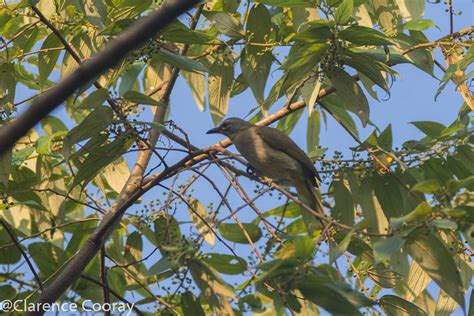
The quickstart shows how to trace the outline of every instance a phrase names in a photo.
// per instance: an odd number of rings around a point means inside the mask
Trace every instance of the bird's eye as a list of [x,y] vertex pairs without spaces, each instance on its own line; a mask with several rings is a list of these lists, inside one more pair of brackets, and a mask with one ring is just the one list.
[[223,124],[221,127],[222,130],[227,130],[228,128],[228,124]]

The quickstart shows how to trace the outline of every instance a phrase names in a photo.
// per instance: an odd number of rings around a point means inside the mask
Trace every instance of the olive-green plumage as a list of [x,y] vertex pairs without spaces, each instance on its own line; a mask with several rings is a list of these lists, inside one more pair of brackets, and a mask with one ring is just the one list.
[[323,213],[323,208],[319,197],[317,188],[319,184],[320,179],[316,169],[311,161],[304,151],[297,146],[290,137],[277,129],[265,126],[259,126],[238,118],[230,118],[225,120],[215,128],[208,131],[208,133],[219,133],[229,137],[241,154],[258,173],[271,179],[281,185],[295,187],[300,198],[303,202],[318,212]]

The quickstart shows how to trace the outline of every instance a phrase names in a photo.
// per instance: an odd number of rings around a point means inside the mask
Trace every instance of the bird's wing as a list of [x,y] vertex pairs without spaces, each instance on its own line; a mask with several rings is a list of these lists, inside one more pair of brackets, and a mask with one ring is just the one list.
[[[277,129],[265,126],[261,126],[256,130],[259,134],[267,144],[275,149],[279,150],[284,152],[298,161],[303,167],[308,176],[313,178],[317,178],[320,182],[321,180],[318,173],[315,167],[312,162],[303,150],[288,136],[282,132]],[[313,185],[318,186],[318,182],[314,181]]]

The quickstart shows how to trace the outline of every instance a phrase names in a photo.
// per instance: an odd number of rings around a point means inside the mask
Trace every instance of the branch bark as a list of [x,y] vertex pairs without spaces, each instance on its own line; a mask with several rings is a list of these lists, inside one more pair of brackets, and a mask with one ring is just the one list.
[[17,140],[24,135],[47,115],[69,97],[81,86],[115,65],[129,53],[137,48],[147,40],[155,35],[165,26],[172,21],[178,16],[199,2],[198,0],[170,0],[159,9],[132,26],[124,32],[121,36],[114,40],[99,53],[85,62],[74,72],[53,88],[35,98],[28,110],[16,119],[0,129],[0,155],[13,146]]

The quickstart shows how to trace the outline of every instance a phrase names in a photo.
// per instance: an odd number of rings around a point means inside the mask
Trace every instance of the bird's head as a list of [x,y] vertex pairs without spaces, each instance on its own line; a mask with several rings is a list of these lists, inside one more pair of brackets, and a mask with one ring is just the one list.
[[232,138],[236,133],[253,125],[253,124],[239,118],[228,118],[223,121],[217,126],[207,131],[207,134],[216,134],[214,133],[222,134],[228,137]]

